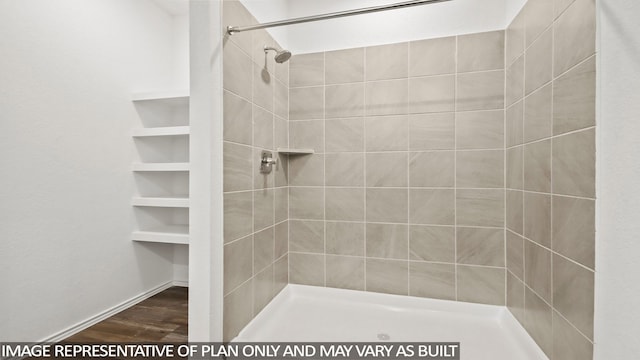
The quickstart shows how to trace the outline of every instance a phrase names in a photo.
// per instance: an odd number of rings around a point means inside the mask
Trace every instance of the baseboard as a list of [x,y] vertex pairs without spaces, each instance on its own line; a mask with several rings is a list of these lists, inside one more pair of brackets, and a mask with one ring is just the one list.
[[187,281],[181,280],[175,280],[172,282],[172,286],[183,287],[189,287],[188,279]]
[[170,281],[125,301],[90,318],[68,328],[41,341],[42,343],[53,342],[58,342],[67,338],[114,315],[131,307],[173,286],[183,286],[181,285],[176,285],[174,281]]

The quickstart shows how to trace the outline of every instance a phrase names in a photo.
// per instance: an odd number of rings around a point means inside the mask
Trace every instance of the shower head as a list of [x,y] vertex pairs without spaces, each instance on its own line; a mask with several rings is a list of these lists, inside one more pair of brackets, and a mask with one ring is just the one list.
[[284,49],[282,50],[278,50],[277,48],[265,46],[264,49],[265,53],[266,53],[270,50],[276,51],[275,60],[278,63],[283,63],[290,59],[292,55],[290,51]]

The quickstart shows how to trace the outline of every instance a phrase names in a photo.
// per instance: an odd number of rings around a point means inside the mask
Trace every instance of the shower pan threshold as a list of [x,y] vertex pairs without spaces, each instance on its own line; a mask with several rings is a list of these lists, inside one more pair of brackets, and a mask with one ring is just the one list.
[[289,284],[239,333],[233,342],[341,342],[422,342],[460,342],[461,360],[519,360],[548,359],[542,351],[506,307],[348,290]]

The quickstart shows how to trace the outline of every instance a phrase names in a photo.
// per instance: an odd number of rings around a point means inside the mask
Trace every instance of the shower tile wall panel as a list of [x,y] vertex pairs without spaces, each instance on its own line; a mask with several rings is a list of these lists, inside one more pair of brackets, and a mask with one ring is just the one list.
[[463,36],[292,56],[290,68],[290,97],[289,130],[291,147],[314,148],[315,155],[291,157],[289,172],[290,198],[289,206],[290,281],[296,283],[502,305],[506,304],[505,217],[505,32],[498,31]]
[[558,1],[530,0],[506,31],[506,172],[507,306],[552,360],[591,360],[593,351],[593,332],[595,249],[595,91],[596,72],[595,43],[595,0]]
[[[224,168],[223,180],[224,188],[224,341],[231,340],[288,282],[288,214],[289,208],[287,166],[286,158],[280,158],[278,166],[270,175],[264,175],[259,172],[260,152],[288,146],[289,130],[288,124],[289,108],[289,66],[274,63],[272,53],[265,64],[263,45],[278,46],[265,30],[238,34],[224,39],[224,144],[223,148]],[[257,23],[253,17],[239,1],[225,0],[223,4],[224,26],[231,25]]]

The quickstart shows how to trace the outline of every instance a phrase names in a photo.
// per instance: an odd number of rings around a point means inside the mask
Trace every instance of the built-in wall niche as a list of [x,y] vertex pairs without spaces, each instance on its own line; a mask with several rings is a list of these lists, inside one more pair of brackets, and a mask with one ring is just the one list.
[[132,200],[138,228],[131,234],[134,241],[181,244],[188,244],[189,210],[189,98],[187,92],[160,92],[158,93],[142,93],[133,95],[133,102],[139,115],[139,121],[133,127],[132,136],[136,150],[132,166],[137,190]]

